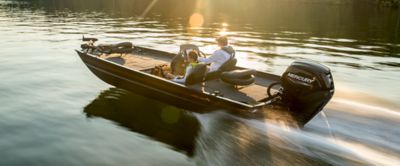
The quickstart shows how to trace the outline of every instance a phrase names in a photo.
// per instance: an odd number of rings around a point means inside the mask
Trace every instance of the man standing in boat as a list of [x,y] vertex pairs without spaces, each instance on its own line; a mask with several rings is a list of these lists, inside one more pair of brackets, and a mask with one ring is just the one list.
[[203,63],[210,64],[210,68],[208,72],[211,72],[216,71],[227,61],[235,56],[235,51],[232,47],[228,45],[228,38],[225,36],[220,36],[216,38],[217,43],[220,48],[221,49],[216,50],[211,56],[207,58],[201,57],[198,58],[198,61]]

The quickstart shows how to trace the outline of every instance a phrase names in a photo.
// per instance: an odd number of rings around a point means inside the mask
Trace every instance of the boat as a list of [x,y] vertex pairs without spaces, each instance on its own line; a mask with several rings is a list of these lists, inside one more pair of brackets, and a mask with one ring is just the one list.
[[94,38],[83,39],[89,43],[81,45],[82,50],[76,50],[83,62],[93,74],[105,82],[116,87],[120,88],[168,103],[188,110],[202,113],[218,109],[222,109],[234,114],[249,118],[287,119],[297,125],[302,127],[321,111],[334,94],[334,84],[331,72],[326,66],[313,61],[294,61],[287,69],[285,73],[281,76],[236,66],[236,62],[228,69],[211,74],[202,70],[202,74],[193,77],[195,81],[188,84],[177,83],[165,78],[152,74],[157,66],[173,64],[184,55],[182,48],[189,47],[196,49],[199,47],[188,44],[182,45],[179,53],[173,53],[134,45],[127,42],[114,45],[94,45]]

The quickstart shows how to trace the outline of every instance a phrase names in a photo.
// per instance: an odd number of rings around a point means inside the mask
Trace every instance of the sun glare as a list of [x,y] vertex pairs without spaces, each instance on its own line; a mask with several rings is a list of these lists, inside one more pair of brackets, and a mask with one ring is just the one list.
[[193,27],[200,27],[202,26],[204,22],[204,18],[202,14],[198,13],[193,13],[190,18],[189,21],[190,26]]
[[221,36],[227,36],[228,34],[227,29],[226,28],[222,28],[224,29],[220,29],[222,30],[218,32],[218,35]]
[[141,17],[145,17],[147,14],[153,7],[158,1],[159,0],[153,0],[146,8],[141,15]]

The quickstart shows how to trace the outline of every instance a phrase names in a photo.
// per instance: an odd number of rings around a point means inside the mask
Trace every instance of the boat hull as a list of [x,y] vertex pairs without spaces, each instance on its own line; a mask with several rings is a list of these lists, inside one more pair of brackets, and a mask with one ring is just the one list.
[[190,109],[191,111],[202,112],[208,112],[217,108],[224,108],[237,113],[244,113],[248,110],[253,108],[253,106],[233,101],[228,101],[218,96],[215,96],[199,92],[181,85],[171,82],[137,70],[132,70],[117,64],[98,58],[95,56],[79,51],[77,51],[81,59],[92,73],[105,82],[116,87],[122,88],[130,91],[136,93],[168,103],[185,109]]

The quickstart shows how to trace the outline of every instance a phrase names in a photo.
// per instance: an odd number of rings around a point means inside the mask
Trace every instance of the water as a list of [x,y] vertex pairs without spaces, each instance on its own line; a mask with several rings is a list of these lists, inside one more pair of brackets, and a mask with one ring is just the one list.
[[[396,128],[400,123],[399,103],[400,91],[396,84],[400,81],[400,14],[398,10],[375,7],[367,3],[343,1],[261,1],[257,0],[228,2],[223,0],[213,1],[146,1],[142,0],[88,1],[8,1],[0,0],[0,70],[0,146],[2,159],[0,165],[200,165],[312,165],[399,165],[400,159],[400,131]],[[332,70],[336,85],[335,96],[325,109],[325,117],[318,115],[302,130],[266,121],[244,119],[227,114],[222,109],[208,114],[196,114],[113,87],[103,82],[90,73],[73,50],[79,47],[82,34],[98,37],[101,42],[131,41],[135,44],[172,52],[178,52],[178,45],[189,42],[199,45],[204,52],[211,53],[216,48],[213,37],[221,33],[229,35],[231,43],[237,50],[239,65],[277,74],[281,74],[290,63],[297,59],[312,59],[329,66]],[[192,13],[199,13],[204,19],[189,21]]]

